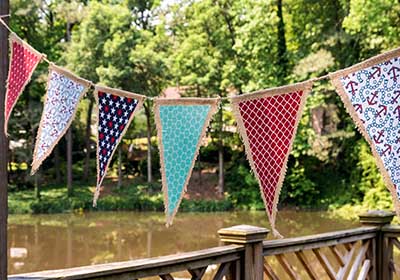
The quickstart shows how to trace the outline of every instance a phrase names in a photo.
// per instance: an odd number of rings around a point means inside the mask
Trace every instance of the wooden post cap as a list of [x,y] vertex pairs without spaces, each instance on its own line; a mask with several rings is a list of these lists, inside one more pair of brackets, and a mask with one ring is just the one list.
[[359,219],[361,224],[363,225],[370,226],[382,226],[388,224],[390,224],[393,219],[394,215],[394,213],[382,210],[370,210],[367,212],[359,215]]
[[242,244],[257,242],[263,241],[269,233],[269,229],[254,226],[246,225],[239,225],[221,229],[218,232],[221,241],[229,243]]

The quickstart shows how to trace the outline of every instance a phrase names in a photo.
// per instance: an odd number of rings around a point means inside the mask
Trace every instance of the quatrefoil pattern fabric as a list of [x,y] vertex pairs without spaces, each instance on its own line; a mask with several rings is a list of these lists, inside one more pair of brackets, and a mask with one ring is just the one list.
[[95,95],[98,105],[98,134],[97,165],[98,169],[97,184],[97,189],[94,201],[95,204],[99,194],[99,189],[107,172],[107,169],[114,153],[118,145],[133,119],[134,113],[141,107],[144,96],[140,96],[135,94],[119,90],[103,87],[96,87]]
[[56,66],[50,66],[50,70],[47,87],[47,92],[45,98],[44,105],[36,141],[32,165],[32,169],[31,173],[33,174],[37,171],[41,164],[51,153],[58,142],[64,135],[70,126],[75,116],[79,102],[88,88],[90,84],[86,81],[77,77],[70,73]]
[[187,102],[180,100],[167,100],[157,99],[155,102],[155,113],[159,139],[162,178],[167,225],[170,225],[177,211],[192,172],[196,157],[198,153],[201,141],[205,133],[211,117],[216,110],[217,100],[191,99]]
[[388,55],[380,56],[355,67],[333,74],[333,82],[337,88],[340,95],[357,126],[369,143],[388,187],[391,192],[399,213],[398,201],[400,197],[400,49]]
[[311,87],[311,83],[306,83],[293,86],[289,86],[284,88],[268,90],[251,94],[235,97],[232,102],[234,112],[238,125],[239,131],[244,141],[245,145],[246,153],[253,171],[258,180],[261,192],[271,225],[274,229],[275,223],[275,218],[280,191],[286,170],[286,165],[295,135],[298,123],[301,116],[306,97]]
[[10,49],[11,53],[10,60],[8,77],[7,82],[7,87],[5,105],[5,132],[7,133],[8,120],[11,114],[12,110],[16,103],[20,95],[23,91],[27,83],[30,81],[32,74],[36,68],[42,57],[42,55],[36,51],[13,34],[10,34]]

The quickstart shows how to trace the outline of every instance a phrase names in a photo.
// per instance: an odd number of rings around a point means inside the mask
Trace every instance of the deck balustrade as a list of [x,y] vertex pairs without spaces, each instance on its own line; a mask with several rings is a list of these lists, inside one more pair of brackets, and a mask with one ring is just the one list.
[[400,247],[400,226],[391,224],[394,214],[382,211],[370,211],[360,217],[361,226],[353,229],[300,237],[275,240],[265,240],[269,231],[264,228],[245,225],[236,226],[219,230],[220,240],[226,245],[208,249],[161,257],[58,270],[23,274],[10,276],[8,280],[36,280],[109,279],[122,280],[147,278],[168,280],[179,279],[207,280],[234,279],[252,280],[271,279],[354,279],[386,280],[400,279],[399,251]]

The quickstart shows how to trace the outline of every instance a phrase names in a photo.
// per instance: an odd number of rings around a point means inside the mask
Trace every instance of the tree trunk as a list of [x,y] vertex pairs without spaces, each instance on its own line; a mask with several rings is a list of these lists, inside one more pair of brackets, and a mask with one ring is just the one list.
[[[72,138],[72,123],[71,126],[68,130],[66,135],[67,145],[67,189],[68,197],[71,197],[73,192],[72,185],[73,180],[72,169],[73,162],[72,161],[72,145],[73,147]],[[69,21],[68,23],[67,21],[66,32],[66,41],[69,42],[71,38],[71,30],[72,26]]]
[[118,186],[117,184],[118,189],[120,189],[122,185],[123,174],[122,173],[122,144],[121,142],[118,148]]
[[279,81],[283,84],[287,75],[287,68],[288,64],[287,53],[286,55],[287,49],[285,35],[285,28],[282,9],[282,0],[277,0],[277,15],[279,20],[278,23],[278,73],[278,77]]
[[[197,161],[198,165],[199,179],[199,184],[201,188],[202,185],[202,168],[201,161],[200,150],[198,156]],[[197,83],[196,87],[197,97],[201,98],[201,92],[200,87]]]
[[72,158],[72,127],[70,127],[67,132],[66,136],[67,146],[67,187],[68,197],[71,197],[73,193],[73,189],[72,184],[73,180],[72,163],[73,165]]
[[86,121],[86,140],[85,145],[86,151],[84,169],[84,180],[88,181],[89,179],[90,161],[91,143],[90,139],[91,133],[91,118],[94,105],[94,99],[90,98],[87,116]]
[[54,149],[54,160],[56,183],[57,185],[61,185],[61,176],[60,159],[60,152],[59,147],[57,144]]
[[144,104],[145,113],[146,117],[147,131],[147,144],[148,148],[147,153],[147,182],[150,183],[153,181],[152,176],[152,155],[151,138],[152,134],[151,117],[150,105],[148,100],[146,100]]
[[[8,147],[8,142],[4,130],[4,109],[6,88],[5,88],[8,70],[8,45],[8,30],[2,26],[0,28],[0,49],[3,50],[0,54],[0,279],[7,279],[7,261],[8,257],[7,252],[7,229],[8,207],[8,195],[7,191],[8,183],[7,179],[8,177],[7,171]],[[2,15],[9,14],[9,0],[0,0],[0,14]],[[7,21],[7,17],[3,19]]]
[[39,183],[39,179],[40,175],[38,170],[34,176],[34,184],[35,194],[35,198],[39,200],[41,199],[40,187]]
[[219,172],[218,187],[218,193],[219,195],[223,195],[224,191],[224,181],[225,183],[224,176],[224,156],[223,135],[223,115],[222,106],[219,110],[218,115],[219,128],[218,139],[218,155],[219,163],[218,168]]

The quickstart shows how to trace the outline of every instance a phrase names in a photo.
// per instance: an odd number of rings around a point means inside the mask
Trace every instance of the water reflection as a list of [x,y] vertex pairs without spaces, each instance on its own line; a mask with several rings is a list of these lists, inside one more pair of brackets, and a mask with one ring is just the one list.
[[[173,227],[165,228],[163,213],[113,212],[96,212],[98,213],[46,215],[10,215],[8,231],[9,261],[8,268],[10,274],[62,268],[151,257],[207,248],[220,245],[217,232],[221,228],[239,224],[245,224],[268,227],[268,223],[264,212],[201,213],[179,213],[175,219]],[[333,219],[323,212],[310,212],[280,211],[278,219],[278,228],[285,237],[306,235],[349,228],[359,223]]]

